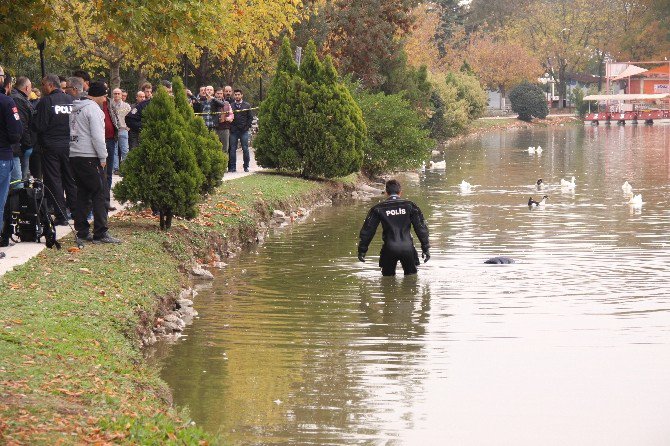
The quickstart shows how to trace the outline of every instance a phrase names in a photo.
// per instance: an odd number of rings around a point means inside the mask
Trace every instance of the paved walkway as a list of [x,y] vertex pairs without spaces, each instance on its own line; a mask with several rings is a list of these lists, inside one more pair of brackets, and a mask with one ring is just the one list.
[[[46,247],[44,243],[36,243],[22,242],[9,247],[0,248],[0,251],[5,252],[6,256],[4,259],[0,259],[0,276],[11,270],[16,266],[23,264],[40,253]],[[225,181],[239,178],[250,175],[262,169],[256,165],[253,149],[251,153],[250,172],[244,172],[242,167],[243,161],[241,148],[237,155],[237,162],[238,164],[236,173],[225,173],[223,180]],[[70,226],[57,226],[57,237],[59,240],[69,238],[75,240]],[[112,204],[119,210],[109,213],[111,217],[124,207],[112,198]],[[119,176],[113,176],[113,184],[120,180]],[[114,233],[112,223],[111,233]],[[73,226],[73,220],[69,221]]]

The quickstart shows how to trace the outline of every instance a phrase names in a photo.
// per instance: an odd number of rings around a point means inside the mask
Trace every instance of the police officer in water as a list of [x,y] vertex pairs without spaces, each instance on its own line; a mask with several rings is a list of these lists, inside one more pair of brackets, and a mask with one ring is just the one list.
[[385,188],[388,199],[372,207],[367,216],[360,232],[360,239],[358,247],[358,259],[364,263],[369,244],[373,238],[380,221],[383,229],[383,244],[380,255],[379,264],[383,276],[395,276],[397,262],[400,261],[405,275],[417,274],[417,267],[420,263],[417,251],[414,246],[410,231],[410,227],[412,226],[421,243],[424,264],[430,259],[429,246],[429,233],[421,211],[415,203],[400,197],[401,193],[401,185],[397,180],[393,179],[386,182]]

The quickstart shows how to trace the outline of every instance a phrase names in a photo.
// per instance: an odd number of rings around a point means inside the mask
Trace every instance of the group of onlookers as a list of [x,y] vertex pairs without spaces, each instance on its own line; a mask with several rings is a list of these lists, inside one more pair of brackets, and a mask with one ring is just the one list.
[[[79,242],[108,243],[121,243],[109,234],[107,224],[107,213],[116,209],[111,204],[112,175],[117,172],[129,152],[139,144],[143,111],[152,99],[153,87],[149,82],[143,84],[135,97],[135,104],[129,105],[126,92],[116,87],[108,98],[108,85],[103,81],[92,82],[87,71],[77,70],[67,79],[51,74],[42,78],[39,98],[31,81],[27,77],[11,78],[0,66],[0,229],[2,229],[5,204],[10,187],[19,189],[30,176],[43,179],[48,203],[56,225],[69,225],[68,220],[72,217]],[[229,159],[228,172],[236,171],[238,142],[242,145],[244,171],[249,170],[249,133],[254,115],[250,104],[243,100],[242,91],[228,86],[216,89],[211,86],[202,86],[197,96],[187,93],[196,114],[202,116],[208,129],[217,134]],[[172,95],[172,84],[168,81],[162,81],[161,85]],[[92,212],[94,227],[91,233],[88,219]]]

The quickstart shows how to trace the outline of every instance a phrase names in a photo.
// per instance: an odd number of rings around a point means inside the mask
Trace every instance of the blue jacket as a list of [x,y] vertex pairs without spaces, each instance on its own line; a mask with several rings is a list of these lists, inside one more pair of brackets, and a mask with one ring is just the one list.
[[131,131],[139,133],[142,127],[142,114],[145,107],[150,103],[151,99],[147,99],[135,105],[131,110],[131,112],[126,115],[126,124]]
[[0,160],[6,161],[13,159],[12,145],[19,142],[23,133],[23,128],[17,107],[13,99],[5,94],[4,88],[0,86]]

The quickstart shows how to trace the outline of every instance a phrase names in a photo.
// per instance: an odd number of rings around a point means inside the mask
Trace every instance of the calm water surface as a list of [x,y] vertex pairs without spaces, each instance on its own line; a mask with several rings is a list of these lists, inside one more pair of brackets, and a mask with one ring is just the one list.
[[[431,231],[432,259],[420,269],[418,277],[382,278],[375,265],[380,244],[380,232],[371,247],[368,263],[358,263],[355,256],[358,230],[371,203],[344,204],[316,210],[308,224],[296,225],[234,260],[195,301],[201,316],[170,351],[161,374],[172,387],[177,405],[188,407],[195,422],[230,444],[307,445],[670,445],[670,127],[609,127],[576,127],[491,133],[450,146],[445,155],[448,169],[404,176],[405,195],[421,206]],[[549,201],[547,208],[528,211],[527,197],[543,195],[533,188],[537,178],[544,178]],[[627,179],[645,202],[640,212],[631,209],[620,188]],[[518,260],[516,265],[486,266],[481,262],[492,255],[508,255]],[[560,178],[576,177],[575,193],[560,189]],[[477,186],[471,194],[461,194],[457,185],[464,179]],[[527,154],[528,145],[544,147],[541,156]]]

